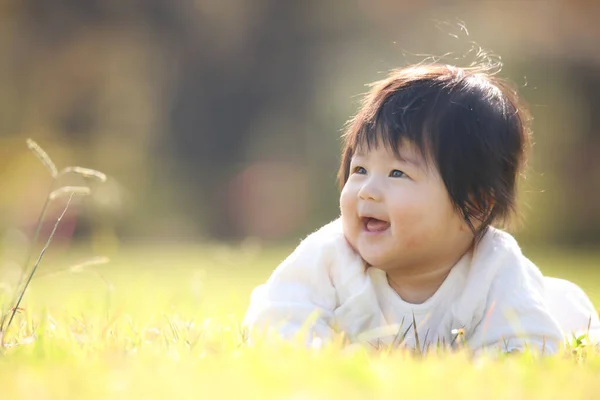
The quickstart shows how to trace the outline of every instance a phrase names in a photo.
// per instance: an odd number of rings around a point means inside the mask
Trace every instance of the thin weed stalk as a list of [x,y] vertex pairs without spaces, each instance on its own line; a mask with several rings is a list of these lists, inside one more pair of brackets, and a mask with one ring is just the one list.
[[20,291],[19,296],[15,305],[12,309],[8,322],[4,331],[8,330],[13,320],[17,310],[19,307],[27,288],[39,266],[39,265],[49,246],[62,219],[66,213],[72,200],[74,194],[72,193],[69,197],[65,207],[60,215],[57,219],[55,223],[52,231],[39,255],[37,260],[28,276],[24,286],[22,290]]
[[[37,220],[35,231],[31,241],[25,262],[22,269],[22,273],[18,283],[15,299],[11,303],[13,306],[3,312],[0,321],[0,342],[4,345],[4,334],[9,328],[23,299],[25,293],[43,258],[53,239],[57,229],[66,213],[75,195],[87,195],[91,192],[88,186],[78,186],[74,187],[68,186],[54,189],[59,177],[69,174],[75,174],[87,178],[92,178],[101,182],[106,182],[106,175],[98,171],[77,166],[73,167],[68,167],[59,172],[51,158],[35,141],[28,139],[27,146],[50,172],[52,178],[49,192]],[[34,265],[29,274],[25,274],[32,259],[36,244],[37,243],[48,207],[53,200],[63,196],[69,194],[69,198],[61,214],[57,219],[51,232]]]

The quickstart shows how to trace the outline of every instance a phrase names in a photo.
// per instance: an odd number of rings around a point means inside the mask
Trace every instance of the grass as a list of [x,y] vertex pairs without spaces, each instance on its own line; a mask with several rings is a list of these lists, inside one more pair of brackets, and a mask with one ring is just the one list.
[[[568,353],[539,361],[525,355],[494,361],[471,362],[464,354],[447,354],[416,359],[402,352],[388,354],[367,349],[346,350],[332,346],[320,352],[284,346],[273,348],[243,346],[238,327],[253,286],[265,280],[271,270],[290,248],[269,249],[257,254],[235,248],[176,246],[126,248],[107,265],[91,267],[88,272],[43,275],[47,271],[59,270],[79,259],[77,252],[71,250],[67,256],[50,256],[24,298],[7,339],[9,344],[19,340],[22,344],[7,347],[0,359],[0,391],[2,399],[95,399],[228,398],[232,397],[292,399],[315,398],[413,397],[492,398],[593,398],[600,390],[600,355],[590,354],[584,361]],[[561,277],[565,260],[570,262],[569,277],[582,286],[590,286],[598,305],[598,289],[591,286],[600,276],[593,266],[600,256],[532,251],[531,257],[548,272]],[[102,278],[91,271],[101,271]]]

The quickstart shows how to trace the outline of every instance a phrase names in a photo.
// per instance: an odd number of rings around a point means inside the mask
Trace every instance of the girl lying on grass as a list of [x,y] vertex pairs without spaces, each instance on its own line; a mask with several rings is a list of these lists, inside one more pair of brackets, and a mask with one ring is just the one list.
[[544,277],[536,266],[523,255],[518,244],[510,234],[491,225],[509,222],[514,217],[517,179],[524,167],[530,140],[527,111],[519,104],[517,94],[504,83],[481,68],[466,69],[445,65],[418,65],[394,71],[385,79],[373,85],[357,115],[350,121],[345,135],[339,178],[342,187],[340,199],[341,217],[305,238],[264,284],[254,289],[244,323],[251,330],[269,328],[288,338],[302,331],[325,342],[340,332],[352,341],[418,347],[422,351],[440,344],[454,346],[460,341],[474,351],[497,348],[508,352],[534,348],[548,354],[557,352],[567,334],[600,331],[598,316],[590,301],[580,288],[567,281]]

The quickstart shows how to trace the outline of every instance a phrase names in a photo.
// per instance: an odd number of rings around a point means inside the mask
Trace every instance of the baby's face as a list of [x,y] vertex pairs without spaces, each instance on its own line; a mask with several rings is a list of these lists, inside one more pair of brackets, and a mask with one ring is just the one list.
[[455,259],[458,250],[467,248],[473,237],[466,224],[453,208],[441,177],[432,165],[428,168],[412,144],[407,143],[402,146],[399,157],[383,146],[357,152],[352,159],[349,177],[341,193],[340,201],[343,229],[347,240],[368,264],[386,271],[401,270],[406,272],[439,268],[446,260]]

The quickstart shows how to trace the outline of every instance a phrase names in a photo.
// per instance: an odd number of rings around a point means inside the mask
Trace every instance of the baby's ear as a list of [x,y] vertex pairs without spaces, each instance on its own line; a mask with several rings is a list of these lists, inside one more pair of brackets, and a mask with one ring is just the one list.
[[486,195],[483,204],[478,203],[470,196],[471,204],[466,206],[467,214],[463,213],[463,222],[461,225],[461,230],[466,231],[472,232],[472,228],[479,229],[483,221],[486,217],[490,215],[495,204],[495,199],[490,195]]
[[[475,228],[473,229],[478,229],[479,225],[479,221],[472,217],[470,218],[466,216],[462,218],[464,219],[460,225],[460,230],[464,232],[466,232],[472,234],[473,232],[471,227]],[[471,224],[468,224],[470,220]]]

